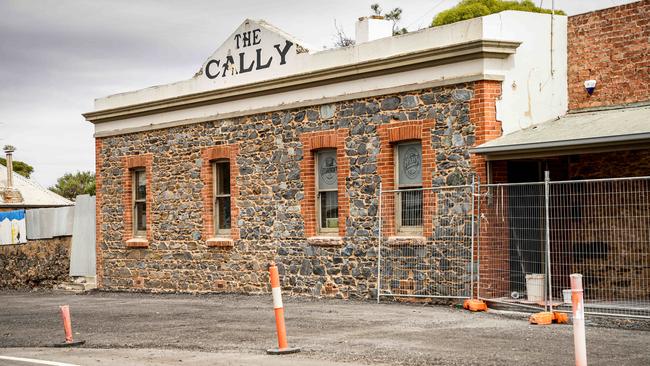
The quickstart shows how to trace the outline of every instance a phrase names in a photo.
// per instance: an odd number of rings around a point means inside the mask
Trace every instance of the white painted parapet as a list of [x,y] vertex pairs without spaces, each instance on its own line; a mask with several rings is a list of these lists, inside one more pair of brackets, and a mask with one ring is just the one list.
[[497,107],[498,117],[503,123],[504,134],[565,114],[567,108],[566,67],[566,17],[555,15],[551,53],[551,15],[509,11],[398,36],[382,38],[339,49],[313,52],[303,43],[263,21],[247,20],[205,61],[195,76],[188,80],[105,97],[95,100],[95,110],[84,115],[95,124],[96,136],[103,136],[268,111],[328,103],[335,101],[477,80],[503,80],[503,95]]

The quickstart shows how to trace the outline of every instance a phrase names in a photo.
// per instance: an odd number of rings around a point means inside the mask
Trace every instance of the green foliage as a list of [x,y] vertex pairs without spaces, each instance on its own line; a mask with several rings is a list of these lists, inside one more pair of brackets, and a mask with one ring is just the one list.
[[[13,160],[12,164],[13,168],[13,171],[27,178],[30,178],[30,175],[34,172],[34,168],[30,165],[21,161]],[[6,166],[6,159],[4,158],[0,158],[0,164]]]
[[59,178],[56,185],[49,188],[52,191],[70,200],[75,200],[77,195],[86,194],[95,195],[95,174],[89,171],[79,172],[73,173],[67,173],[62,177]]
[[[460,21],[483,16],[508,10],[513,10],[530,12],[551,14],[553,10],[537,7],[531,0],[517,1],[493,0],[463,0],[457,5],[436,15],[432,22],[432,26],[437,26],[454,23]],[[555,14],[566,15],[562,10],[555,10]]]

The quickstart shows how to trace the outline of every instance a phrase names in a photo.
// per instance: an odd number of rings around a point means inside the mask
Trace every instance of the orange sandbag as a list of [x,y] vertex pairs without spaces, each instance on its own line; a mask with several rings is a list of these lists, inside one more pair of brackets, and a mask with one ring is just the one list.
[[568,314],[559,312],[553,312],[554,318],[554,322],[558,324],[567,324],[569,323],[569,319]]
[[482,300],[472,299],[466,299],[463,304],[463,308],[474,312],[483,311],[487,311],[487,305]]
[[540,313],[533,314],[530,316],[529,321],[530,324],[545,325],[549,325],[553,323],[554,318],[554,314],[551,312],[538,312]]

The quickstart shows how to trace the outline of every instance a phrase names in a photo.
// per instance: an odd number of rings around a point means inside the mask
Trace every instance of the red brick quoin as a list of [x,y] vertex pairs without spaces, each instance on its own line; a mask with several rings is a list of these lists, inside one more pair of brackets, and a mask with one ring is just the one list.
[[[152,238],[152,199],[153,193],[151,185],[152,177],[152,164],[153,156],[150,154],[127,156],[123,158],[124,162],[123,187],[124,227],[123,238],[127,247],[134,248],[147,248]],[[139,168],[144,168],[146,173],[146,187],[147,191],[146,202],[147,207],[146,218],[146,239],[136,239],[133,235],[133,200],[132,195],[133,175],[133,171]]]
[[101,196],[102,186],[102,181],[101,176],[103,161],[103,156],[102,152],[103,144],[103,140],[96,137],[95,142],[96,176],[95,180],[96,188],[96,283],[99,289],[101,288],[103,277],[103,256],[101,248],[102,238],[101,221],[102,194]]
[[330,148],[331,149],[336,149],[337,159],[338,183],[338,205],[339,209],[338,214],[339,225],[338,232],[339,237],[345,236],[346,230],[346,220],[349,214],[349,200],[346,194],[346,179],[350,173],[349,161],[345,155],[345,139],[349,133],[348,129],[333,130],[312,132],[301,134],[300,139],[303,145],[304,155],[301,165],[301,179],[304,185],[304,194],[305,196],[301,202],[301,213],[303,217],[306,237],[313,237],[317,235],[316,224],[316,219],[315,164],[315,152],[320,149]]
[[[201,150],[202,165],[201,168],[201,179],[203,183],[203,187],[201,192],[203,204],[203,237],[206,241],[207,246],[212,247],[233,247],[233,240],[239,239],[239,231],[237,225],[239,210],[236,202],[239,192],[237,182],[238,173],[237,156],[239,152],[239,148],[237,144],[211,146]],[[230,168],[231,229],[229,238],[219,237],[215,237],[214,228],[213,211],[214,207],[213,192],[213,181],[212,162],[219,159],[228,159]]]

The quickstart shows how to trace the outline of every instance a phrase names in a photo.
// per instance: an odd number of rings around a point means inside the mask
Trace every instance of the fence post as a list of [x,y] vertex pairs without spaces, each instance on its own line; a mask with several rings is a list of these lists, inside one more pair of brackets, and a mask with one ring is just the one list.
[[570,279],[572,295],[572,306],[573,318],[575,362],[576,366],[587,366],[585,331],[584,314],[584,305],[582,279],[582,274],[571,274]]
[[474,299],[474,271],[475,273],[474,264],[474,243],[475,227],[474,229],[475,221],[474,223],[475,217],[475,175],[472,175],[471,192],[471,245],[470,264],[471,268],[470,273],[471,271],[470,290],[470,298]]
[[551,312],[553,311],[552,302],[552,280],[550,246],[550,230],[549,207],[550,183],[550,174],[547,169],[544,174],[545,202],[545,233],[546,255],[546,263],[547,281],[548,287],[547,294],[547,305],[545,303],[545,308],[546,310],[548,304],[548,311]]
[[381,302],[380,301],[381,281],[381,260],[382,256],[381,252],[382,228],[382,184],[380,181],[379,188],[379,196],[378,213],[379,217],[378,222],[379,229],[378,236],[378,251],[377,272],[377,303]]
[[478,178],[477,183],[478,191],[477,214],[476,219],[477,217],[477,228],[478,232],[477,239],[477,251],[476,255],[477,275],[477,299],[480,299],[480,260],[481,226],[481,185],[480,176],[475,176]]

